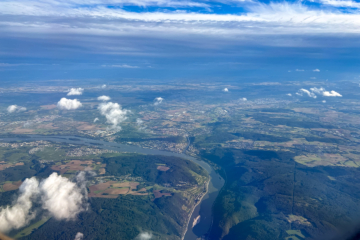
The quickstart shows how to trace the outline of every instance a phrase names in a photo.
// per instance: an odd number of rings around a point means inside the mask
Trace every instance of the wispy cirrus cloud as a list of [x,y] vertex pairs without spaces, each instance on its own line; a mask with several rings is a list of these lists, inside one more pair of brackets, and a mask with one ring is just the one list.
[[[329,56],[336,60],[337,54],[330,54],[334,52],[344,57],[344,52],[338,53],[339,47],[343,48],[357,47],[360,37],[360,12],[352,8],[356,7],[356,1],[315,0],[317,4],[301,1],[292,2],[280,1],[220,1],[143,0],[89,0],[53,0],[49,1],[35,0],[0,1],[0,41],[11,42],[15,39],[27,46],[28,41],[32,42],[34,47],[27,50],[26,56],[48,56],[62,58],[69,56],[71,60],[77,61],[81,58],[97,66],[96,71],[112,74],[118,69],[124,69],[124,72],[150,72],[150,68],[144,66],[158,66],[153,69],[162,69],[155,60],[164,65],[172,63],[176,67],[182,65],[178,59],[185,56],[197,58],[205,56],[222,57],[231,62],[247,62],[246,56],[250,55],[260,59],[270,57],[258,48],[261,47],[268,49],[275,47],[282,48],[281,56],[288,58],[301,55],[313,59],[319,57],[324,60]],[[0,55],[25,56],[19,47],[5,48],[6,44],[0,44]],[[315,67],[324,68],[318,61],[316,65],[294,64],[285,68],[294,71],[296,67],[301,66],[309,72]],[[339,5],[355,6],[350,9],[345,10]],[[90,58],[89,56],[106,56],[103,58]],[[351,51],[354,55],[358,56],[357,51]],[[311,49],[305,52],[299,49]],[[316,50],[326,48],[327,51]],[[225,59],[217,58],[217,62]],[[226,6],[222,10],[219,6]],[[2,71],[6,72],[5,66]]]
[[319,3],[330,6],[335,7],[353,8],[360,8],[360,3],[355,1],[349,0],[318,0]]
[[131,68],[129,69],[135,68],[139,68],[139,66],[135,66],[126,64],[115,64],[113,65],[102,65],[102,67],[118,68]]
[[[269,34],[273,35],[284,34],[303,34],[342,33],[360,34],[360,13],[356,12],[344,13],[340,11],[313,8],[301,3],[253,3],[246,7],[247,12],[240,14],[234,14],[204,13],[192,12],[190,8],[186,11],[177,11],[135,12],[127,11],[121,8],[108,8],[106,4],[111,4],[110,2],[96,1],[87,2],[86,5],[79,5],[81,1],[60,1],[56,0],[48,2],[17,0],[19,1],[6,1],[0,2],[1,15],[21,16],[29,21],[19,21],[15,18],[9,18],[5,21],[1,21],[1,25],[9,31],[40,32],[79,34],[97,34],[110,36],[145,35],[152,33],[158,38],[165,34],[173,34],[177,35],[182,33],[206,35],[216,35],[222,38],[244,34]],[[58,19],[53,22],[48,21],[49,17]],[[166,3],[164,1],[160,1],[156,4]],[[182,2],[189,5],[191,2]],[[192,1],[194,5],[199,4]],[[72,21],[75,17],[76,21]]]

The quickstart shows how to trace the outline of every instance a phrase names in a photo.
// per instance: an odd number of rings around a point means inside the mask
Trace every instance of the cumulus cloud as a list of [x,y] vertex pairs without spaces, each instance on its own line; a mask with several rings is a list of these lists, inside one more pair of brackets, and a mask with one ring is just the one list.
[[[77,185],[80,190],[80,193],[84,196],[84,200],[87,200],[88,198],[88,194],[86,186],[88,177],[90,176],[91,177],[96,176],[96,173],[92,171],[87,170],[87,172],[85,168],[85,171],[81,171],[77,174],[75,178]],[[83,207],[86,211],[88,207],[88,204],[83,203]]]
[[75,99],[73,99],[61,98],[61,100],[57,103],[57,107],[62,110],[73,110],[78,108],[82,106],[82,104],[79,100]]
[[100,118],[95,118],[93,122],[95,123],[100,120],[98,119]]
[[81,191],[77,184],[72,182],[67,178],[61,176],[56,173],[52,173],[49,177],[40,183],[40,187],[42,198],[43,208],[49,211],[53,217],[59,220],[63,219],[67,220],[74,219],[78,213],[84,210],[83,206],[84,196]]
[[119,125],[119,124],[127,119],[126,115],[131,112],[129,111],[131,110],[122,109],[121,105],[117,103],[109,102],[105,103],[103,103],[99,105],[98,109],[100,110],[101,115],[105,116],[107,120],[107,122],[113,125],[113,129],[117,130],[121,130],[121,127],[117,125]]
[[325,90],[324,88],[320,87],[321,88],[314,87],[309,89],[311,90],[311,91],[318,94],[322,94]]
[[138,118],[136,120],[136,124],[139,126],[141,126],[144,122],[142,119]]
[[103,95],[104,96],[99,96],[97,99],[100,101],[109,101],[111,98],[109,96]]
[[104,89],[108,86],[105,84],[104,84],[100,87]]
[[326,103],[326,100],[323,100],[322,103]]
[[301,88],[296,94],[296,95],[303,96],[303,94],[309,95],[308,96],[313,98],[317,98],[317,97],[314,93],[309,91],[309,90]]
[[289,96],[293,96],[292,95],[291,93],[289,93],[285,95]]
[[325,91],[323,92],[323,96],[332,97],[342,97],[342,95],[341,94],[337,92],[332,90],[333,91],[328,92],[330,91]]
[[224,92],[228,92],[229,91],[228,88],[224,88],[223,90]]
[[136,124],[139,130],[143,130],[147,127],[144,125],[144,121],[142,119],[138,118],[136,120]]
[[143,232],[139,234],[135,239],[136,240],[150,240],[152,238],[152,234],[148,232]]
[[67,95],[69,96],[76,95],[82,95],[84,90],[83,88],[71,88],[68,93]]
[[320,72],[320,70],[319,69],[315,69],[312,71],[316,72]]
[[303,72],[305,70],[301,69],[296,69],[295,71],[299,72]]
[[311,91],[326,97],[342,97],[342,95],[337,92],[332,90],[333,91],[329,91],[331,92],[325,90],[324,88],[320,87],[321,88],[313,87],[315,88],[310,88]]
[[29,121],[28,121],[24,123],[23,126],[25,128],[31,127],[33,124],[33,122]]
[[158,105],[162,103],[164,99],[161,97],[157,97],[156,99],[155,97],[154,104],[154,105]]
[[31,220],[35,217],[36,213],[31,211],[33,204],[33,200],[39,193],[39,187],[38,189],[39,182],[34,177],[30,179],[26,179],[22,184],[19,189],[20,194],[15,203],[12,207],[8,206],[5,208],[1,208],[0,217],[0,232],[8,232],[13,229],[18,229],[26,225]]
[[13,229],[17,229],[25,226],[36,216],[37,212],[32,210],[33,204],[38,201],[43,209],[48,211],[51,216],[59,220],[70,220],[75,218],[77,214],[86,209],[87,205],[85,202],[87,200],[86,179],[86,174],[94,175],[94,173],[81,171],[76,177],[76,182],[71,182],[68,178],[60,176],[56,173],[52,173],[49,177],[40,182],[34,177],[25,180],[22,184],[19,189],[20,194],[13,206],[0,209],[0,232],[8,232]]
[[247,101],[247,98],[242,98],[243,101]]
[[80,232],[79,231],[76,235],[74,240],[82,240],[84,236],[83,233]]
[[23,107],[16,105],[10,105],[7,109],[8,112],[11,113],[24,111],[28,110],[24,107]]

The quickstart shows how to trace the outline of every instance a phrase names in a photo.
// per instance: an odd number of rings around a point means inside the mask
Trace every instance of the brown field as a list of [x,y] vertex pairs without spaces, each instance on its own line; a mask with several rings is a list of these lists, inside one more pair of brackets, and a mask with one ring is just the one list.
[[[4,169],[17,166],[25,165],[24,164],[23,162],[15,163],[17,164],[6,163],[3,161],[1,162],[0,163],[0,171],[2,170],[6,170]],[[6,164],[3,164],[4,163]]]
[[103,192],[105,193],[112,194],[112,195],[127,194],[129,192],[129,188],[122,188],[120,189],[107,189]]
[[[78,171],[85,170],[85,168],[88,170],[92,170],[91,166],[93,163],[93,161],[91,160],[85,161],[77,160],[73,160],[69,162],[69,163],[61,165],[54,165],[50,168],[56,171],[60,171],[60,174],[64,174],[66,172],[70,170],[74,170]],[[83,165],[88,165],[86,166],[81,166]],[[89,169],[90,167],[91,169]]]
[[291,110],[295,110],[293,111],[298,112],[310,114],[319,114],[319,110],[318,109],[310,108],[295,108]]
[[22,183],[22,181],[16,181],[18,182],[9,183],[5,183],[3,186],[4,191],[10,191],[18,189]]
[[37,129],[58,129],[58,127],[53,126],[53,123],[50,123],[46,124],[41,124],[37,126]]
[[0,171],[13,166],[12,164],[0,164]]
[[124,187],[129,187],[131,190],[132,191],[137,188],[137,186],[140,184],[136,182],[121,182],[123,183],[119,183],[111,184],[112,187],[119,187],[117,188]]
[[164,172],[169,170],[171,168],[164,166],[159,166],[156,168],[160,171],[164,171]]
[[56,108],[56,105],[54,104],[50,105],[42,105],[41,108],[48,110],[50,110]]
[[99,174],[102,175],[106,173],[106,172],[105,168],[100,168],[99,170]]
[[354,167],[358,167],[358,165],[348,159],[344,157],[339,154],[326,154],[326,153],[322,155],[311,154],[305,155],[300,155],[295,157],[295,161],[299,163],[303,164],[309,167],[322,166],[333,166]]
[[108,181],[110,182],[100,183],[99,184],[90,186],[89,189],[92,192],[102,190],[104,190],[110,187],[112,183],[116,183],[113,181]]
[[17,134],[27,133],[31,133],[35,130],[31,129],[23,129],[20,127],[17,128],[11,132]]
[[81,125],[77,126],[76,128],[79,130],[92,130],[97,129],[97,126],[96,125],[92,125],[88,123],[84,122],[80,122]]
[[128,194],[135,195],[148,195],[145,188],[143,188],[138,191],[134,191],[140,183],[136,182],[124,182],[120,183],[113,181],[107,181],[109,182],[102,183],[95,185],[89,187],[90,192],[89,197],[113,198],[115,198],[120,194],[124,195]]
[[148,193],[144,193],[134,192],[130,194],[132,195],[139,196],[139,195],[142,196],[148,195]]
[[153,193],[156,199],[157,198],[161,198],[163,196],[172,196],[172,194],[170,193],[162,193],[161,190],[154,190]]

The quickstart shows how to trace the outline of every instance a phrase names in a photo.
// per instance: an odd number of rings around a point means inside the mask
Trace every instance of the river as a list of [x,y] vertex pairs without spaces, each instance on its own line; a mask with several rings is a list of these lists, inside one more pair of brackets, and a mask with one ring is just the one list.
[[[71,136],[52,136],[28,135],[25,137],[1,138],[0,141],[4,142],[15,141],[43,140],[61,143],[67,143],[72,144],[92,146],[104,149],[112,150],[120,152],[136,153],[180,157],[194,162],[203,167],[210,175],[210,181],[208,191],[194,210],[190,218],[184,238],[184,240],[195,240],[209,231],[212,223],[212,206],[220,190],[224,184],[224,180],[220,175],[216,173],[212,167],[204,161],[200,161],[193,157],[182,153],[177,153],[153,149],[142,148],[142,147],[110,142],[79,137]],[[201,216],[198,224],[193,227],[193,221],[199,215]]]

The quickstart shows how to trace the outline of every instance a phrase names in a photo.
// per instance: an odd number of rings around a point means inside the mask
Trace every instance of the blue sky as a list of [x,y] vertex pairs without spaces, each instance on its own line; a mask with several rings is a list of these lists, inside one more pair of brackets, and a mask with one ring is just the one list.
[[351,0],[274,1],[238,0],[231,1],[153,0],[2,0],[0,4],[0,80],[100,79],[107,79],[111,80],[133,78],[174,80],[179,79],[254,81],[311,80],[349,80],[360,79],[359,63],[360,49],[360,2]]

